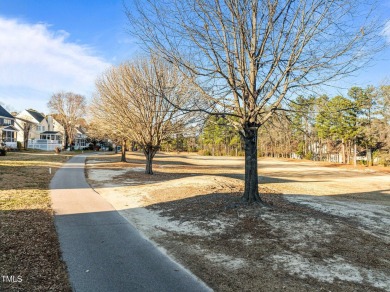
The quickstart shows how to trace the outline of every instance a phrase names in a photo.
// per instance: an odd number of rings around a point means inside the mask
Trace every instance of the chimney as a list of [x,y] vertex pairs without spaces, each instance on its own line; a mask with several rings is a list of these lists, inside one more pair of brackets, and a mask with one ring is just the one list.
[[48,124],[48,131],[54,131],[53,119],[52,116],[49,115],[47,118]]

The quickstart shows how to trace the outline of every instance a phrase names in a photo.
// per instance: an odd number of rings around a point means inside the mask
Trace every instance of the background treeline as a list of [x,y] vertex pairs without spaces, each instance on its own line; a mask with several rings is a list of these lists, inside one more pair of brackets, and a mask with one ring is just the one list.
[[[299,158],[352,164],[357,163],[390,165],[390,85],[377,87],[370,86],[366,88],[354,87],[349,90],[347,96],[338,95],[331,97],[326,95],[316,96],[300,96],[293,101],[289,101],[284,110],[279,110],[258,132],[258,155],[270,157]],[[163,145],[163,150],[174,151],[196,151],[204,155],[244,155],[243,143],[237,131],[222,116],[210,116],[205,122],[198,134],[178,134]]]

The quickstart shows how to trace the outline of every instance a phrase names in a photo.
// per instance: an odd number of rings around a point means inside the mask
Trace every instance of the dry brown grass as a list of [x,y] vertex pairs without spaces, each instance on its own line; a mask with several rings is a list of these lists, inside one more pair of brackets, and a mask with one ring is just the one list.
[[[74,154],[64,154],[56,155],[52,153],[38,152],[9,153],[5,156],[0,158],[0,226],[1,230],[0,239],[0,270],[1,276],[14,276],[15,283],[10,283],[0,278],[0,291],[71,291],[65,265],[61,259],[58,239],[55,229],[49,193],[49,183],[55,172],[63,163]],[[51,174],[48,172],[51,167]],[[17,277],[22,280],[20,283]]]
[[[139,168],[144,166],[141,154],[130,153],[128,163],[117,164],[118,156],[94,157],[95,161],[89,165],[90,182],[103,197],[107,199],[143,232],[216,291],[288,291],[292,292],[311,291],[390,291],[388,283],[390,268],[388,242],[375,232],[380,231],[385,233],[387,229],[367,231],[357,217],[344,217],[321,211],[288,200],[279,193],[291,186],[302,189],[307,185],[314,186],[345,176],[345,183],[334,183],[334,190],[339,190],[339,196],[333,196],[331,200],[344,201],[347,196],[352,203],[357,203],[357,198],[363,198],[368,205],[358,205],[364,210],[369,211],[370,204],[390,201],[380,189],[360,197],[348,191],[351,186],[347,183],[354,177],[360,178],[371,175],[360,172],[347,172],[342,169],[329,173],[329,168],[318,169],[318,163],[304,162],[297,173],[285,170],[286,164],[269,163],[260,173],[286,176],[278,179],[271,178],[260,187],[263,198],[270,206],[247,205],[239,200],[243,190],[242,176],[243,172],[243,159],[219,158],[184,155],[160,154],[155,161],[155,176],[145,175]],[[367,183],[361,191],[372,191],[373,185]],[[301,170],[311,177],[303,181]],[[373,180],[385,177],[372,176]],[[266,165],[264,159],[260,165]],[[274,189],[279,184],[279,190]]]

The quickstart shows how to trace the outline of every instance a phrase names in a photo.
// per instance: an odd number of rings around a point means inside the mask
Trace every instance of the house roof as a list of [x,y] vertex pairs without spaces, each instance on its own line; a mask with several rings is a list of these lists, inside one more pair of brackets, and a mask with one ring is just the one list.
[[30,120],[15,116],[16,122],[17,124],[19,120],[20,121],[27,123],[30,123],[35,125],[39,125],[38,124],[37,122],[30,121]]
[[43,135],[41,134],[50,135],[63,135],[59,132],[57,131],[45,131],[39,134]]
[[7,110],[6,110],[0,105],[0,116],[7,118],[15,119],[14,118]]
[[31,109],[27,109],[29,110],[26,110],[30,115],[40,123],[45,117],[40,113],[35,110]]
[[13,126],[11,125],[6,126],[0,127],[1,130],[4,131],[18,132],[19,130]]
[[84,129],[81,127],[76,127],[77,131],[81,134],[86,135],[86,133],[85,129]]

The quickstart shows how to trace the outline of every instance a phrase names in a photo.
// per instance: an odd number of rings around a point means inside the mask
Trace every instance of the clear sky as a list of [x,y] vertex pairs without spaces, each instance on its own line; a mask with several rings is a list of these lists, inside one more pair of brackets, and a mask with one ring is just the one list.
[[[52,94],[59,91],[70,91],[85,95],[88,99],[92,95],[96,78],[108,67],[131,58],[140,53],[136,43],[126,31],[127,27],[127,19],[125,15],[122,0],[0,0],[0,103],[13,110],[20,111],[26,108],[33,108],[39,111],[48,112],[46,105]],[[348,88],[354,85],[365,86],[370,84],[377,85],[385,82],[390,84],[390,49],[388,48],[376,57],[371,67],[363,70],[339,84],[343,87]],[[387,29],[383,33],[390,43],[390,0],[385,0],[380,2],[381,19],[388,24]]]
[[46,104],[53,93],[59,91],[70,91],[82,94],[89,98],[93,92],[95,79],[111,64],[117,64],[132,57],[136,53],[137,47],[127,32],[127,19],[123,11],[122,0],[99,1],[95,0],[0,0],[0,102],[14,110],[20,111],[26,108],[33,108],[40,111],[47,112]]

